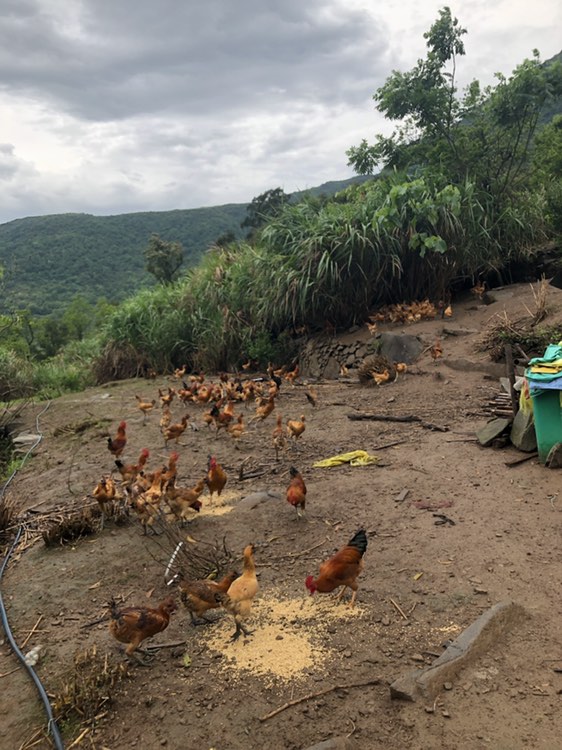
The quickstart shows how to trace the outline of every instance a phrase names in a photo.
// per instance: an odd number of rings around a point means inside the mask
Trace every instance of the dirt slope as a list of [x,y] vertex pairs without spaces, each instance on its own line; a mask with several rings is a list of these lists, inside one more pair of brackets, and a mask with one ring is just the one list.
[[[481,449],[473,440],[474,431],[487,420],[485,405],[499,385],[477,367],[490,361],[474,347],[489,318],[503,310],[518,318],[534,305],[528,284],[495,291],[496,303],[483,308],[470,299],[456,305],[451,321],[428,321],[403,329],[432,341],[441,334],[444,358],[435,364],[428,354],[394,383],[372,388],[334,381],[317,384],[318,408],[308,405],[302,384],[283,387],[277,408],[285,419],[306,415],[307,425],[299,450],[292,448],[277,464],[270,440],[275,414],[263,423],[252,424],[238,446],[224,432],[216,438],[201,422],[202,407],[187,408],[199,430],[185,432],[179,447],[180,484],[192,485],[203,475],[208,453],[216,454],[229,476],[221,508],[211,508],[205,494],[203,511],[186,529],[195,540],[214,541],[225,537],[239,559],[246,543],[255,541],[260,587],[249,640],[229,643],[233,622],[225,617],[208,626],[193,628],[183,608],[154,643],[187,642],[157,651],[150,668],[134,667],[79,746],[118,749],[136,745],[229,750],[270,747],[300,750],[331,736],[352,733],[361,747],[377,750],[558,748],[562,729],[559,709],[562,675],[553,670],[562,666],[560,475],[532,461],[507,469],[505,462],[520,455],[513,449]],[[41,643],[47,649],[36,669],[50,693],[55,693],[72,669],[74,653],[94,644],[115,664],[124,658],[103,622],[85,629],[84,625],[103,616],[107,599],[124,595],[128,604],[152,604],[170,592],[163,579],[163,563],[172,550],[162,538],[145,537],[134,518],[128,526],[107,525],[103,532],[64,547],[47,549],[31,535],[6,572],[1,586],[14,632],[20,644],[42,615],[25,649]],[[135,460],[142,446],[150,448],[152,468],[166,458],[155,412],[144,427],[133,394],[151,399],[169,380],[124,382],[57,399],[38,419],[45,440],[9,489],[23,510],[34,506],[38,512],[83,499],[112,465],[104,434],[124,418],[128,424],[127,459]],[[529,615],[522,625],[487,655],[463,672],[435,706],[390,702],[387,683],[408,668],[430,662],[444,645],[490,605],[509,598],[521,603]],[[0,646],[0,748],[19,748],[41,728],[44,718],[34,689],[3,640]],[[355,612],[325,596],[307,598],[303,580],[362,525],[371,534]],[[308,486],[308,521],[299,521],[283,497],[292,464],[302,471]],[[358,448],[380,457],[374,466],[313,469],[313,461]],[[413,423],[350,421],[346,415],[355,410],[400,415],[414,414],[449,431],[433,432]],[[335,685],[366,681],[380,677],[381,685],[336,691],[294,706],[264,722],[259,718],[287,701]],[[238,482],[238,470],[246,456],[266,473],[257,478]],[[264,489],[280,494],[254,507],[242,498]],[[550,290],[551,321],[561,319],[562,292]],[[79,433],[61,430],[87,419],[95,425]],[[25,417],[31,430],[44,404],[37,404]],[[64,727],[68,742],[80,732],[78,723]],[[455,523],[437,525],[433,512],[444,514]],[[442,336],[443,325],[466,334]],[[185,409],[174,401],[173,414],[179,417]],[[435,506],[435,511],[417,508],[415,502]],[[45,739],[33,747],[50,747]],[[376,450],[397,440],[402,444]]]

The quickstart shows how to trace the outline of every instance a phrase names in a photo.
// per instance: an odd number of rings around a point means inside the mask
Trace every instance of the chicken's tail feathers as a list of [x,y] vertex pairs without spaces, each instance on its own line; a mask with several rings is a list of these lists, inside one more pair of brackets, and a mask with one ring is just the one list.
[[119,611],[115,599],[112,597],[110,601],[108,603],[108,608],[110,613],[111,619],[116,620],[119,618]]
[[354,535],[349,542],[347,546],[353,547],[359,550],[361,556],[363,556],[367,548],[368,541],[367,536],[365,529],[359,529]]

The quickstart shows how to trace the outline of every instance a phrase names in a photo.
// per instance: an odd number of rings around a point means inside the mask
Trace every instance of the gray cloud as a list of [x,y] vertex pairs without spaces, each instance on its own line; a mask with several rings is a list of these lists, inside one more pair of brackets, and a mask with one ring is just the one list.
[[[383,4],[362,0],[159,0],[3,0],[0,9],[0,104],[2,108],[0,159],[0,222],[21,216],[74,211],[101,213],[182,208],[245,201],[270,188],[280,185],[289,192],[352,175],[346,164],[346,148],[390,127],[375,111],[371,96],[393,68],[407,70],[426,49],[422,35],[437,16],[441,0],[386,0]],[[468,29],[467,56],[458,67],[461,84],[476,76],[488,83],[490,70],[508,71],[533,49],[549,39],[552,54],[560,49],[555,25],[561,14],[558,0],[536,0],[530,9],[526,0],[470,1],[451,0],[453,11]]]
[[30,0],[11,6],[12,10],[0,22],[0,53],[1,85],[4,90],[45,97],[69,113],[95,121],[163,111],[196,115],[218,112],[237,112],[256,106],[274,109],[288,99],[323,101],[355,101],[373,87],[373,66],[387,47],[387,38],[370,20],[365,11],[350,10],[323,0],[273,2],[207,0],[191,2],[140,0],[114,3],[103,0],[86,0],[76,6],[82,10],[70,25],[62,16],[47,12],[41,0]]

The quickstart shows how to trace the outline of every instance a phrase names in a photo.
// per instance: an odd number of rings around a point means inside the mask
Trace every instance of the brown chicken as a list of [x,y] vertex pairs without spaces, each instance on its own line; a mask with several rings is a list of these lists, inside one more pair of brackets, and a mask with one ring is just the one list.
[[209,579],[189,581],[185,579],[179,582],[180,592],[180,599],[190,614],[193,625],[212,622],[204,615],[208,610],[218,608],[222,605],[215,595],[220,594],[225,594],[233,582],[239,575],[233,571],[228,573],[219,581],[213,581]]
[[287,423],[287,433],[290,437],[294,438],[295,442],[299,439],[305,430],[306,426],[305,421],[305,416],[301,414],[300,420],[289,420]]
[[192,516],[194,512],[200,512],[202,504],[199,498],[205,487],[206,479],[202,478],[193,488],[185,488],[172,486],[168,486],[165,492],[165,496],[166,502],[170,510],[168,517],[174,518],[182,524]]
[[318,395],[316,390],[311,386],[310,385],[305,394],[308,402],[314,407],[316,408]]
[[123,484],[126,486],[130,485],[137,477],[144,467],[150,454],[148,448],[142,448],[137,464],[124,464],[120,459],[116,459],[115,464],[121,476]]
[[227,480],[227,476],[220,464],[218,464],[214,456],[208,456],[208,472],[205,481],[210,492],[210,501],[212,504],[213,495],[216,491],[219,498]]
[[254,546],[250,544],[244,550],[243,574],[230,585],[226,594],[217,593],[216,598],[229,613],[235,618],[236,629],[230,640],[237,640],[242,632],[247,636],[252,632],[245,627],[244,621],[249,617],[253,601],[259,589],[259,585],[257,581],[254,558]]
[[262,401],[256,408],[256,413],[254,417],[252,417],[251,422],[258,420],[263,420],[267,418],[275,408],[275,397],[271,395],[266,399]]
[[287,380],[293,387],[295,382],[295,381],[299,374],[300,370],[298,363],[297,363],[292,371],[285,373],[285,380]]
[[234,417],[234,402],[230,400],[221,412],[216,404],[210,413],[212,415],[217,433],[222,428],[226,429],[230,424]]
[[107,442],[108,449],[116,458],[120,457],[124,450],[127,442],[126,429],[126,421],[121,421],[118,426],[116,435],[114,438],[108,437]]
[[189,415],[184,415],[182,418],[180,423],[175,423],[171,424],[163,430],[163,434],[165,441],[165,447],[167,447],[169,440],[174,440],[175,444],[179,444],[179,439],[185,430],[187,426],[189,418]]
[[134,396],[138,402],[138,407],[143,413],[143,426],[146,422],[147,415],[154,407],[156,403],[156,399],[152,399],[152,401],[145,401],[137,395]]
[[162,406],[162,415],[159,422],[160,429],[163,435],[164,430],[168,428],[171,423],[171,419],[172,419],[170,407],[167,405]]
[[102,477],[94,489],[92,494],[96,499],[100,507],[101,513],[101,521],[100,528],[103,530],[106,517],[112,515],[114,510],[114,502],[121,497],[117,492],[114,481],[109,477]]
[[159,399],[162,407],[166,405],[170,406],[174,398],[175,394],[175,390],[169,387],[168,386],[167,392],[163,391],[159,387],[158,391]]
[[118,608],[114,599],[110,601],[109,605],[111,617],[109,625],[110,632],[117,641],[127,644],[125,652],[129,658],[135,658],[141,665],[147,665],[134,652],[143,651],[139,647],[144,640],[163,631],[168,627],[170,616],[177,608],[173,597],[167,597],[156,608],[140,607],[130,607]]
[[244,423],[243,414],[240,414],[237,419],[237,423],[231,424],[226,428],[228,433],[232,436],[234,440],[238,440],[245,432],[245,427]]
[[177,461],[180,455],[174,450],[170,455],[168,459],[168,466],[162,472],[161,478],[162,482],[162,487],[165,489],[168,485],[173,486],[175,483],[177,476]]
[[290,474],[292,478],[286,492],[286,500],[296,509],[297,517],[299,519],[305,515],[305,510],[307,489],[301,474],[295,467],[290,467]]
[[365,529],[359,529],[345,547],[341,549],[331,558],[320,565],[319,575],[315,578],[311,575],[306,578],[305,584],[311,596],[317,591],[321,593],[329,593],[342,586],[344,587],[337,597],[337,602],[341,599],[348,586],[353,592],[349,606],[354,607],[358,586],[357,579],[363,568],[363,556],[367,548],[367,537]]
[[441,357],[443,352],[442,347],[441,341],[438,337],[435,342],[429,350],[431,356],[434,361]]
[[282,415],[278,415],[277,420],[276,427],[272,433],[273,444],[275,449],[276,456],[276,460],[279,460],[279,450],[285,450],[287,443],[284,429],[282,423]]

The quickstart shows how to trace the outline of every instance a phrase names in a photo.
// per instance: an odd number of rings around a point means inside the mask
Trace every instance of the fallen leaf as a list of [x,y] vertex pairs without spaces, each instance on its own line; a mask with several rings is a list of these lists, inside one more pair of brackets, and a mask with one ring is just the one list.
[[145,594],[145,595],[147,599],[151,598],[152,595],[154,591],[154,586],[152,589],[148,590]]

